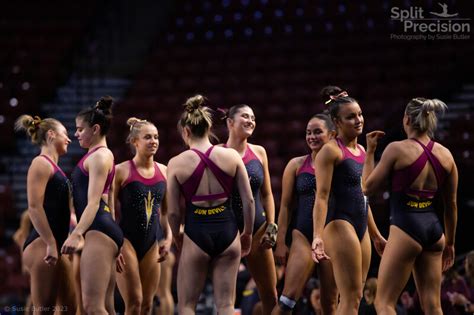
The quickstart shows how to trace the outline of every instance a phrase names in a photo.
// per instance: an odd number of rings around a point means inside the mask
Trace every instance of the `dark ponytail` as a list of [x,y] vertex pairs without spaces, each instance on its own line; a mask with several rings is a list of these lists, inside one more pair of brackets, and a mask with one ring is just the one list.
[[112,119],[112,114],[113,98],[110,96],[104,96],[93,106],[89,108],[84,109],[76,116],[81,118],[88,123],[91,127],[97,123],[101,128],[101,135],[106,135],[110,127]]

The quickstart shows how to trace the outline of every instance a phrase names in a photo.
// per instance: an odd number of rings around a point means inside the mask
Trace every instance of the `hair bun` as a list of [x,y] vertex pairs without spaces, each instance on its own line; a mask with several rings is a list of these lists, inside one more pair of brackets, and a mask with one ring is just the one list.
[[40,124],[41,124],[42,120],[39,116],[34,116],[32,121],[30,123],[30,128],[31,126],[34,130],[38,129]]
[[332,95],[333,97],[345,91],[341,88],[337,86],[335,86],[329,85],[331,86],[326,86],[323,88],[322,89],[320,93],[320,96],[323,102],[325,102],[330,99]]
[[28,136],[30,137],[33,144],[42,145],[46,143],[46,135],[47,131],[51,129],[56,130],[57,125],[61,123],[53,118],[47,118],[43,119],[38,116],[33,116],[24,114],[17,118],[15,122],[14,129],[16,131],[25,131]]
[[434,137],[434,134],[437,128],[438,114],[443,114],[447,108],[445,103],[438,99],[429,99],[421,97],[417,97],[410,100],[405,109],[405,113],[410,119],[410,125],[416,130],[422,133],[427,133],[429,137]]
[[148,123],[148,121],[147,120],[143,120],[135,117],[129,117],[131,118],[127,119],[127,124],[130,128],[131,131],[138,123],[144,124],[142,123]]
[[438,99],[424,99],[421,106],[422,106],[423,114],[428,115],[431,113],[444,113],[447,108],[446,104],[442,101]]
[[114,102],[112,97],[110,96],[103,96],[105,97],[101,97],[94,107],[94,109],[103,111],[105,115],[111,114],[112,112],[111,110],[113,103]]
[[127,125],[132,127],[134,125],[138,122],[141,121],[141,120],[135,117],[130,117],[129,119],[128,117],[126,124],[127,122]]
[[204,104],[205,100],[205,99],[203,96],[199,94],[187,99],[186,103],[184,105],[185,110],[189,113],[191,113],[198,109]]

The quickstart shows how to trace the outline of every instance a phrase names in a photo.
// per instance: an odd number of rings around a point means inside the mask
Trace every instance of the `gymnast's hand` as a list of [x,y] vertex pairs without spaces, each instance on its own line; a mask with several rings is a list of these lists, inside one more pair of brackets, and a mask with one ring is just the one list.
[[64,243],[61,250],[61,253],[66,254],[72,254],[79,250],[83,247],[84,243],[84,237],[80,234],[73,231],[68,237]]
[[325,253],[324,248],[324,243],[321,237],[316,237],[313,239],[312,246],[312,257],[315,262],[318,263],[324,260],[328,260],[331,258]]
[[277,264],[284,266],[286,266],[287,260],[287,258],[289,254],[289,250],[285,243],[285,240],[280,240],[278,237],[276,247],[274,254],[275,260]]
[[470,303],[470,302],[462,293],[454,292],[447,292],[448,297],[452,305],[454,305],[465,306],[465,305]]
[[373,239],[373,242],[375,249],[379,256],[382,256],[383,253],[386,245],[387,241],[384,237],[380,236]]
[[118,273],[122,273],[124,271],[124,267],[126,264],[124,257],[122,253],[122,249],[121,248],[118,257],[117,255],[116,262],[116,270]]
[[167,257],[170,250],[171,245],[171,241],[169,241],[165,239],[162,239],[158,244],[159,257],[157,261],[157,262],[161,262],[165,260],[166,260]]
[[46,250],[46,254],[44,258],[45,263],[50,266],[54,266],[57,262],[58,258],[58,253],[56,245],[56,242],[47,245]]
[[454,245],[449,245],[445,246],[442,256],[442,268],[443,272],[447,270],[453,266],[454,262],[455,252]]
[[240,237],[241,247],[241,256],[242,258],[246,256],[250,253],[252,241],[252,234],[243,232]]
[[264,249],[270,249],[275,245],[277,237],[278,228],[277,224],[273,223],[268,223],[264,234],[260,243],[260,247]]
[[376,148],[378,143],[378,139],[382,138],[385,134],[385,132],[375,130],[377,131],[373,131],[366,134],[367,149],[368,153],[370,151],[374,152]]

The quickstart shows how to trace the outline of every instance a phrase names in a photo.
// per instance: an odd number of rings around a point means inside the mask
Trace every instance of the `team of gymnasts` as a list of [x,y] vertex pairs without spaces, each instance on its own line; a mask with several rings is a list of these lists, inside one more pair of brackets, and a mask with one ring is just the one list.
[[[357,314],[370,263],[371,243],[381,256],[375,305],[378,314],[395,314],[395,305],[412,271],[423,310],[428,314],[442,314],[440,303],[441,272],[453,265],[457,213],[456,196],[458,180],[456,165],[449,150],[433,140],[438,118],[447,108],[441,100],[414,98],[406,106],[402,124],[408,139],[389,143],[376,166],[373,157],[383,131],[368,132],[366,150],[357,142],[365,124],[360,104],[344,90],[333,85],[321,90],[328,111],[310,117],[306,129],[306,141],[311,153],[290,159],[284,171],[280,208],[277,226],[267,155],[264,147],[247,142],[257,126],[254,112],[249,105],[237,105],[224,112],[229,137],[225,143],[212,145],[213,127],[212,111],[203,96],[197,95],[188,99],[178,123],[178,130],[189,149],[172,158],[166,166],[153,160],[159,145],[158,130],[152,122],[132,117],[126,122],[130,131],[127,140],[135,157],[118,165],[107,145],[106,136],[112,121],[112,98],[105,97],[76,115],[76,137],[86,153],[68,178],[58,165],[59,158],[66,153],[71,141],[64,126],[56,119],[25,115],[17,119],[16,130],[25,130],[42,152],[32,160],[27,177],[28,211],[33,227],[24,244],[23,263],[31,278],[31,295],[33,307],[52,314],[60,304],[67,313],[115,314],[113,294],[116,283],[125,302],[125,314],[151,314],[154,294],[159,290],[160,264],[171,259],[170,248],[173,241],[180,253],[177,280],[179,314],[193,314],[208,274],[213,282],[214,299],[218,314],[234,314],[237,274],[241,258],[245,257],[250,272],[256,283],[264,314],[291,314],[310,276],[317,269],[321,284],[321,306],[324,314]],[[390,181],[390,232],[387,241],[377,228],[367,199]],[[281,297],[277,296],[275,262],[286,266],[285,283]],[[77,215],[77,224],[70,228],[70,213]],[[173,313],[172,307],[167,307],[163,314]]]

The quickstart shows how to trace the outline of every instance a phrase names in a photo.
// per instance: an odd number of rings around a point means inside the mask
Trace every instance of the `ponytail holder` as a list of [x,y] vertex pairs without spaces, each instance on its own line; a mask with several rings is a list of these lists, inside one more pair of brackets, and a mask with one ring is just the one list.
[[99,107],[99,102],[97,102],[93,109],[94,111],[99,113],[103,115],[104,115],[104,110]]
[[130,127],[130,131],[134,128],[137,123],[146,123],[147,121],[148,120],[143,120],[137,119]]
[[38,116],[34,116],[33,121],[32,120],[31,125],[34,126],[32,127],[36,129],[40,126],[39,125],[42,121],[42,119]]
[[95,105],[94,105],[92,109],[94,109],[92,110],[103,114],[104,114],[104,110],[99,107],[100,103],[99,101],[95,103],[97,104]]
[[329,95],[330,99],[325,102],[325,105],[329,104],[332,101],[342,97],[348,97],[348,93],[345,91],[340,92],[339,94],[335,95]]

